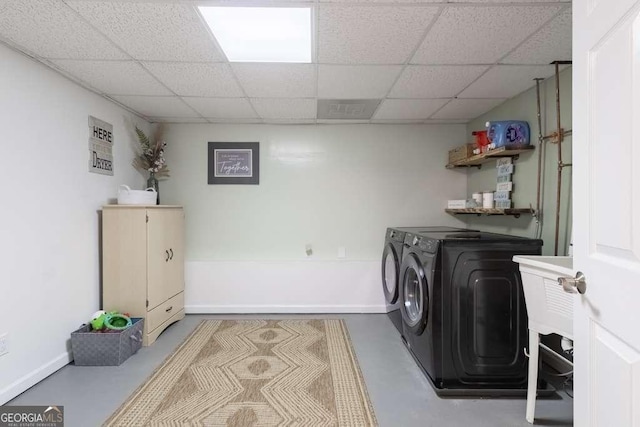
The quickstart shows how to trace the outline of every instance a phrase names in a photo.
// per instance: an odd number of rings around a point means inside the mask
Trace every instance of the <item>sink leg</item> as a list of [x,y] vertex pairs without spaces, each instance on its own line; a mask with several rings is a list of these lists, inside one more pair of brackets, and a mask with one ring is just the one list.
[[529,330],[529,351],[530,355],[528,373],[528,387],[527,396],[526,415],[526,419],[528,422],[533,424],[534,420],[537,386],[539,359],[539,346],[540,340],[539,335],[536,331]]

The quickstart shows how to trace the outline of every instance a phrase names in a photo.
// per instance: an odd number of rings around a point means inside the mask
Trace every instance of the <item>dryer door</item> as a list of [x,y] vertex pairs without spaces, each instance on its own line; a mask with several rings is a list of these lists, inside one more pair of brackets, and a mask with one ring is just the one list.
[[428,279],[422,264],[417,254],[413,252],[409,252],[404,259],[401,270],[401,283],[402,289],[401,293],[402,301],[401,308],[402,316],[405,327],[415,335],[419,335],[423,333],[427,325],[430,303]]
[[400,266],[400,262],[398,254],[393,244],[389,242],[385,246],[382,258],[382,277],[383,289],[386,301],[389,305],[394,304],[398,301],[399,295],[399,288],[398,283]]

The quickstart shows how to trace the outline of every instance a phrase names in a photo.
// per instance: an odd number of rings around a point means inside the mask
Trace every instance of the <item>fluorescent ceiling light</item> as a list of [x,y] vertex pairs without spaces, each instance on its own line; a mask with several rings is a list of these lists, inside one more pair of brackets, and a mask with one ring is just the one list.
[[247,7],[207,7],[203,6],[198,8],[227,57],[231,62],[290,62],[311,63],[311,8]]

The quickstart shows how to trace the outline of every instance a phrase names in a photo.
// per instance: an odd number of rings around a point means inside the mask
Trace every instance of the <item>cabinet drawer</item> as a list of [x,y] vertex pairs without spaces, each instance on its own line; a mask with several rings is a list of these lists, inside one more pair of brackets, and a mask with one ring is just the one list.
[[181,292],[155,308],[148,312],[146,322],[147,320],[147,331],[151,332],[172,316],[184,308],[184,293]]

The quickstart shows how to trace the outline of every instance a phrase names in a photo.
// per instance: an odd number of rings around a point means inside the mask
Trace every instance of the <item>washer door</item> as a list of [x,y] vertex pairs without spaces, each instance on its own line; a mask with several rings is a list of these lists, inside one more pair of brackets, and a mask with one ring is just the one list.
[[399,288],[398,283],[400,266],[399,259],[397,252],[392,243],[388,243],[384,249],[382,259],[382,277],[383,289],[386,301],[389,304],[394,304],[398,301],[399,295]]
[[428,319],[429,309],[429,295],[427,278],[423,266],[415,253],[409,253],[405,258],[403,262],[401,272],[402,300],[401,309],[403,321],[408,330],[417,335],[422,334],[426,327]]

